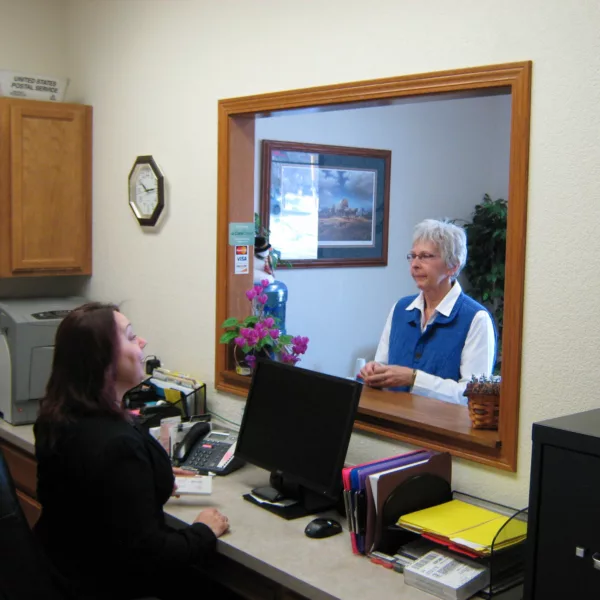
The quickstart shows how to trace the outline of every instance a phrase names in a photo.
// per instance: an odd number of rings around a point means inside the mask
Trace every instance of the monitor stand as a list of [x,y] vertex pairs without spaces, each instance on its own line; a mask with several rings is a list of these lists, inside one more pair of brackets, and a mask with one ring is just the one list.
[[250,494],[244,494],[244,499],[281,517],[290,520],[331,509],[336,507],[337,501],[317,493],[299,484],[286,479],[281,473],[271,473],[269,486],[254,488]]

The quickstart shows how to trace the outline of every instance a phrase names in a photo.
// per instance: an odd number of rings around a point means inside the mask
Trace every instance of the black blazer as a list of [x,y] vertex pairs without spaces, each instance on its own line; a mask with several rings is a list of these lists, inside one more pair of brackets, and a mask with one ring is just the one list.
[[[57,569],[74,583],[78,592],[107,591],[110,598],[127,598],[156,593],[192,565],[201,565],[206,556],[214,551],[216,538],[211,529],[200,523],[176,530],[166,524],[163,506],[172,493],[174,480],[169,457],[160,444],[139,426],[107,417],[94,416],[81,419],[58,430],[39,420],[34,427],[38,468],[38,498],[43,508],[35,531]],[[53,445],[51,435],[57,436]]]

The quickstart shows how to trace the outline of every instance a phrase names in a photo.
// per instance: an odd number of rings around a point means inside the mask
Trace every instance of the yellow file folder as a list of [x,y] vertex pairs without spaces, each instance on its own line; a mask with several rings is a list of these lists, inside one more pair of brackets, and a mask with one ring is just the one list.
[[428,533],[447,538],[459,532],[485,523],[497,518],[500,514],[459,500],[453,500],[446,503],[404,515],[398,520],[398,525],[422,533]]
[[457,534],[450,537],[450,540],[455,544],[473,550],[478,553],[487,554],[490,552],[495,539],[494,549],[500,549],[515,544],[525,539],[527,532],[527,524],[522,521],[502,516],[475,527],[462,531]]
[[527,523],[510,518],[493,511],[458,500],[453,500],[446,503],[402,516],[398,521],[398,525],[421,534],[427,534],[481,554],[489,554],[496,535],[500,532],[494,546],[497,549],[515,544],[526,538]]

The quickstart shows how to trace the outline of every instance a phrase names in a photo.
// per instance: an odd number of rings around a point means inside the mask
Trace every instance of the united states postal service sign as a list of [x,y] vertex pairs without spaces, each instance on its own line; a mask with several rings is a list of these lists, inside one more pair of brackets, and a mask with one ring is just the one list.
[[59,78],[18,72],[7,70],[0,70],[0,96],[62,102],[64,98],[69,82],[69,78]]

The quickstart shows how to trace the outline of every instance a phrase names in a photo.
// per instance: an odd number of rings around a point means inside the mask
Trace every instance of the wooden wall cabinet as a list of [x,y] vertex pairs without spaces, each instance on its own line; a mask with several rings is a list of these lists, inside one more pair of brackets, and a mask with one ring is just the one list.
[[84,105],[0,98],[0,277],[52,275],[91,275],[92,165],[92,107]]

